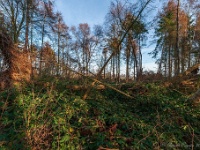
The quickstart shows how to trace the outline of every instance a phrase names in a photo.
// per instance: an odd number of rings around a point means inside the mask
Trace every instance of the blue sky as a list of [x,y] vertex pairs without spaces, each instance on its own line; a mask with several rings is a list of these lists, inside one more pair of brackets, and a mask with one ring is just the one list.
[[108,12],[111,0],[56,0],[56,4],[58,11],[60,11],[63,15],[65,22],[68,26],[77,25],[80,23],[87,23],[91,26],[98,24],[102,24],[104,20],[106,13]]
[[[103,24],[105,17],[109,10],[110,6],[110,4],[112,0],[55,0],[56,7],[58,11],[62,13],[63,17],[65,22],[69,27],[74,25],[76,26],[81,23],[87,23],[92,27],[93,25],[102,24]],[[152,45],[151,47],[147,47],[142,49],[143,59],[143,64],[144,70],[156,70],[157,65],[154,64],[155,60],[151,58],[152,57],[147,54],[152,51],[154,48]]]

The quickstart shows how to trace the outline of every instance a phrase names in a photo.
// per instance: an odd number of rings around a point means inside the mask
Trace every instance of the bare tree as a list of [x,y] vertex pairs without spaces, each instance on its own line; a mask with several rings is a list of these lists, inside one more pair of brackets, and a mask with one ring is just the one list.
[[10,33],[9,33],[12,38],[15,44],[19,42],[19,37],[23,28],[23,27],[25,20],[25,8],[24,1],[14,0],[1,0],[0,3],[0,8],[5,16],[5,22],[6,26]]

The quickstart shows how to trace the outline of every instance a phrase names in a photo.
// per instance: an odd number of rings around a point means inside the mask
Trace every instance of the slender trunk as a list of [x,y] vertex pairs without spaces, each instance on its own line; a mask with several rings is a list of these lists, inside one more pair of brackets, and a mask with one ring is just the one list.
[[[33,70],[35,68],[35,63],[33,63],[33,57],[36,57],[32,55],[34,54],[35,56],[33,49],[33,24],[32,20],[30,20],[31,26],[31,31],[30,32],[31,36],[30,34],[31,38],[30,36],[31,40],[30,42],[32,43],[30,43],[31,47],[30,46],[31,57],[30,55],[31,65],[32,65],[31,68],[31,79],[34,77]],[[31,12],[31,19],[33,15]],[[33,67],[34,65],[34,68]]]
[[[67,67],[71,67],[69,64],[69,57],[68,52],[69,54],[68,49],[67,47],[66,56],[66,65]],[[67,78],[71,77],[69,76],[69,72],[70,70],[66,68],[66,74]]]
[[142,58],[141,45],[141,39],[139,35],[139,53],[138,51],[139,59],[139,74],[142,75],[143,74],[142,70],[143,72],[142,67]]
[[85,65],[86,73],[87,77],[89,74],[89,48],[87,46],[86,51],[86,67]]
[[177,14],[176,19],[176,24],[177,22],[176,27],[176,46],[175,53],[176,51],[175,58],[176,56],[175,60],[176,58],[175,63],[175,67],[176,71],[175,69],[175,75],[178,75],[180,71],[180,65],[179,50],[179,10],[180,0],[177,0],[177,12],[176,16]]
[[164,49],[165,45],[163,45],[161,51],[161,56],[160,61],[158,65],[158,74],[162,74],[162,65],[164,57]]
[[136,78],[136,71],[135,67],[136,69],[135,58],[133,64],[134,62],[134,81]]
[[111,59],[110,66],[110,82],[112,79],[112,66],[113,62],[112,64],[113,59]]
[[192,48],[191,43],[191,39],[189,39],[189,46],[188,59],[188,68],[190,68],[191,60],[191,52]]
[[41,44],[40,55],[40,59],[39,70],[39,74],[43,73],[42,72],[42,67],[43,61],[42,63],[43,59],[42,61],[43,57],[43,53],[42,50],[43,52],[44,43],[44,39],[45,25],[45,21],[46,16],[45,14],[43,19],[45,19],[43,20],[42,31]]
[[58,36],[57,43],[58,51],[58,55],[57,62],[58,62],[57,75],[59,75],[60,67],[60,32],[58,28]]
[[[105,63],[107,59],[107,54],[105,50],[104,55],[104,63]],[[104,69],[104,79],[106,79],[106,66]]]
[[117,80],[118,84],[120,81],[120,52],[121,46],[119,46],[118,49],[118,82]]
[[[138,67],[137,54],[137,50],[136,45],[135,47],[132,43],[132,48],[134,59],[134,78],[136,78],[137,80],[138,74]],[[134,42],[134,44],[135,44],[135,43]]]
[[128,47],[126,51],[126,82],[130,81],[129,80],[129,69],[130,55],[130,48]]
[[25,35],[25,43],[24,50],[27,51],[28,49],[28,44],[29,46],[28,42],[29,43],[28,39],[29,41],[29,28],[30,18],[29,13],[30,7],[29,0],[26,0],[26,20]]
[[185,57],[186,59],[185,54],[185,44],[187,42],[185,39],[181,42],[184,43],[184,44],[181,44],[182,45],[181,48],[182,52],[181,50],[181,73],[183,73],[185,69]]
[[115,82],[117,82],[118,74],[118,54],[116,54],[115,63],[115,67],[116,65],[115,70],[116,75],[115,78]]
[[170,80],[171,77],[171,45],[169,43],[168,52],[168,74],[169,72],[168,76]]
[[143,69],[142,66],[143,68],[142,63],[142,54],[140,49],[140,72],[141,76],[143,73]]
[[83,74],[85,75],[85,67],[84,69],[85,65],[85,51],[83,47],[82,49],[82,69],[81,69]]
[[112,67],[113,73],[112,74],[112,78],[115,79],[115,56],[114,56],[112,61],[112,65],[113,69]]

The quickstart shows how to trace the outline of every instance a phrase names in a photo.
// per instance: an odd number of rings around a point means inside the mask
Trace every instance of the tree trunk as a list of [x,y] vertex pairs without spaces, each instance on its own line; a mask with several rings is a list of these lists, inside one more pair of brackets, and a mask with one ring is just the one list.
[[126,82],[130,81],[129,80],[129,69],[130,55],[130,48],[127,48],[126,53]]
[[180,65],[179,50],[179,10],[180,0],[177,0],[177,9],[176,24],[177,22],[176,27],[176,43],[175,56],[175,60],[176,58],[175,63],[175,75],[178,75],[180,71]]
[[118,49],[118,73],[117,71],[118,77],[117,82],[120,83],[120,52],[121,46],[119,46]]
[[170,80],[171,78],[171,44],[169,45],[168,56],[168,65],[169,75],[168,76]]
[[31,1],[27,0],[26,1],[26,6],[25,4],[26,10],[26,20],[25,35],[25,43],[24,50],[27,51],[28,51],[29,41],[29,28],[30,18],[29,14],[30,8],[30,3],[29,2]]

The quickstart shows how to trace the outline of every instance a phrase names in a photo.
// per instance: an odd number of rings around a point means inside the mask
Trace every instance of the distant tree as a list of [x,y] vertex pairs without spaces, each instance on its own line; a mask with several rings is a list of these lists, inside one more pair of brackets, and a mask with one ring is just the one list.
[[196,20],[196,24],[194,26],[194,36],[193,34],[194,38],[194,51],[197,55],[196,56],[196,63],[200,63],[200,13],[198,13],[197,16]]
[[[141,73],[142,69],[142,58],[140,46],[140,41],[142,36],[147,31],[144,24],[141,19],[134,20],[136,19],[136,7],[133,7],[137,4],[128,3],[126,0],[123,4],[121,1],[111,2],[111,7],[110,11],[107,16],[106,27],[110,26],[109,27],[107,31],[107,35],[109,43],[111,40],[111,46],[110,44],[111,51],[115,51],[114,55],[111,60],[111,64],[113,69],[113,78],[115,78],[115,75],[114,68],[116,68],[117,80],[119,83],[120,73],[120,65],[122,61],[122,54],[124,54],[126,63],[126,79],[128,82],[129,78],[130,70],[131,66],[131,62],[133,59],[133,65],[134,75],[136,79]],[[119,45],[121,46],[118,45],[124,33],[126,33],[126,36],[124,36],[124,41]],[[115,44],[117,46],[112,46]],[[112,63],[115,62],[117,63]]]
[[58,76],[61,72],[60,73],[61,65],[61,42],[63,38],[65,39],[68,35],[68,28],[66,24],[65,24],[62,16],[60,12],[59,14],[57,11],[56,16],[56,22],[53,27],[53,30],[54,32],[57,37],[57,59],[58,65],[57,72]]
[[[37,31],[39,31],[40,34],[39,37],[41,36],[40,42],[41,40],[41,49],[44,45],[45,41],[44,42],[45,37],[52,40],[51,36],[49,35],[52,35],[53,27],[56,21],[55,15],[53,11],[53,5],[52,1],[48,0],[40,0],[38,3],[37,11],[35,15],[36,17],[35,21],[32,22],[34,23],[33,25]],[[40,62],[42,62],[42,59],[40,58],[43,58],[41,50],[40,51],[40,56],[39,54]],[[39,63],[39,72],[41,72],[41,63]]]
[[86,23],[82,23],[84,24],[79,24],[78,28],[74,27],[73,26],[71,30],[74,38],[73,44],[73,48],[75,52],[78,63],[79,68],[82,73],[87,75],[89,74],[90,66],[92,59],[92,55],[93,57],[96,48],[99,42],[102,35],[102,31],[98,25],[95,30],[95,34],[93,34],[91,30],[89,25]]
[[193,65],[197,63],[200,63],[200,35],[199,37],[200,29],[200,1],[194,0],[187,0],[186,7],[187,8],[189,8],[188,13],[191,17],[190,22],[190,33],[188,38],[190,39],[190,47],[191,61],[191,65]]
[[44,44],[44,48],[43,46],[41,53],[42,51],[42,56],[43,56],[41,64],[42,64],[42,74],[51,75],[55,75],[56,73],[56,56],[54,51],[51,47],[49,43],[48,42]]
[[[105,58],[107,54],[105,39],[105,36],[103,26],[99,25],[94,25],[92,35],[92,39],[93,43],[92,41],[93,44],[91,46],[93,55],[92,55],[91,59],[91,63],[94,63],[96,66],[98,61],[95,60],[100,59],[102,58],[98,57],[103,54],[102,59],[103,57],[104,62],[106,58]],[[105,67],[105,69],[104,72],[106,69]]]
[[[0,10],[0,31],[1,33],[3,29],[4,31],[4,16],[2,12]],[[4,58],[2,52],[1,54],[1,49],[0,51],[0,71],[1,73],[4,69],[3,70],[4,66]]]
[[[125,53],[126,67],[126,79],[128,82],[129,78],[129,71],[131,59],[133,60],[134,64],[134,76],[135,78],[139,77],[142,73],[142,55],[140,47],[140,42],[141,38],[147,31],[147,30],[144,23],[140,20],[138,21],[135,22],[135,23],[129,31],[126,38],[125,37],[126,45]],[[123,28],[125,32],[130,25],[132,21],[135,17],[131,13],[127,13],[124,20],[122,28]]]
[[111,2],[110,9],[107,15],[105,24],[106,28],[107,43],[108,43],[110,53],[114,52],[113,55],[113,57],[111,59],[110,66],[111,68],[112,78],[118,82],[120,81],[120,77],[121,57],[121,52],[122,47],[121,43],[120,46],[118,45],[123,31],[122,30],[122,25],[121,27],[122,19],[124,19],[125,11],[125,7],[123,7],[123,3],[118,0],[114,2]]
[[[163,11],[158,14],[157,19],[158,17],[157,26],[155,30],[156,36],[157,37],[158,37],[156,49],[151,53],[155,59],[158,55],[160,49],[161,51],[161,57],[158,59],[159,69],[158,71],[164,73],[164,75],[169,77],[169,78],[173,75],[178,75],[181,70],[182,73],[185,69],[186,62],[188,59],[188,48],[187,48],[185,43],[189,42],[188,41],[188,28],[189,18],[185,11],[176,7],[181,7],[172,0],[171,0],[163,7]],[[177,10],[178,12],[178,19],[177,16]]]

